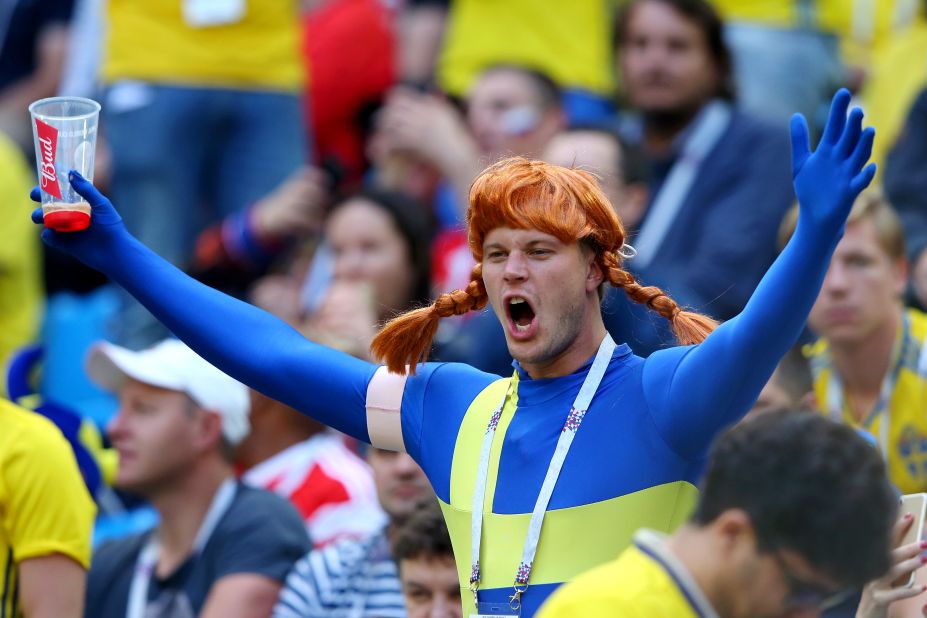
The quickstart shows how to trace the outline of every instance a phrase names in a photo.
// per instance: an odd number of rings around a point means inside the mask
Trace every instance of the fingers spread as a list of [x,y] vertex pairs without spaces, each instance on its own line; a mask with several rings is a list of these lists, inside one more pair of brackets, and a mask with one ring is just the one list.
[[862,132],[862,126],[863,114],[862,110],[858,108],[854,108],[850,113],[849,117],[842,135],[837,145],[837,152],[843,157],[848,157],[853,153]]
[[833,145],[837,143],[843,133],[846,122],[846,115],[851,96],[848,90],[841,88],[835,95],[832,101],[828,119],[821,142]]
[[856,194],[858,194],[867,187],[872,181],[876,172],[876,163],[871,163],[865,168],[851,181],[850,186],[851,190]]
[[792,157],[793,177],[798,173],[810,155],[809,134],[807,123],[804,117],[800,114],[794,114],[791,119],[791,135]]
[[869,159],[871,155],[873,143],[875,135],[875,129],[871,127],[867,127],[861,134],[849,159],[850,164],[854,170],[861,169]]

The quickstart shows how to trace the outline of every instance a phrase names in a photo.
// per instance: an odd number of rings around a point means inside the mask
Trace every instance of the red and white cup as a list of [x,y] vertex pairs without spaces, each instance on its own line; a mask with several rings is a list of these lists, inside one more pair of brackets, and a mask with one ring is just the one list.
[[75,170],[92,182],[100,105],[96,101],[77,97],[52,97],[33,102],[29,107],[32,121],[37,167],[45,227],[65,232],[84,230],[90,225],[91,206],[73,190],[68,179],[69,170]]

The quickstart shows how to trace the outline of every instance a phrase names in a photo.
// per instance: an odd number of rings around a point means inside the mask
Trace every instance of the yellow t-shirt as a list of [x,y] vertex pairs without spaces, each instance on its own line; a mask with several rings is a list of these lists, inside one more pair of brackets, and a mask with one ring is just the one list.
[[684,618],[716,618],[716,614],[686,571],[663,547],[662,537],[656,533],[644,530],[637,533],[633,545],[623,552],[617,559],[588,571],[556,591],[542,607],[537,618]]
[[438,65],[438,82],[448,93],[463,96],[483,69],[496,64],[525,65],[543,71],[563,87],[580,89],[606,95],[614,90],[613,57],[611,34],[616,0],[573,0],[569,2],[546,3],[541,8],[536,0],[455,0],[451,5],[444,45]]
[[808,27],[826,32],[834,32],[846,13],[850,9],[849,4],[854,0],[820,0],[809,2],[803,2],[799,0],[752,0],[748,2],[741,0],[709,0],[725,21],[743,22],[781,28]]
[[911,107],[920,91],[927,85],[927,19],[921,15],[909,29],[885,40],[873,53],[873,60],[861,94],[862,103],[866,116],[866,123],[876,128],[878,137],[874,142],[871,160],[881,167],[888,153],[894,145],[904,125]]
[[0,399],[0,571],[7,574],[0,585],[1,614],[12,617],[22,615],[18,603],[18,578],[16,565],[25,560],[56,553],[72,558],[85,568],[89,568],[91,552],[91,538],[95,506],[86,488],[70,446],[56,427],[42,416],[18,407],[6,400]]
[[[37,333],[42,312],[43,296],[41,277],[41,259],[38,227],[29,219],[29,214],[35,206],[29,199],[28,194],[34,183],[34,173],[14,143],[0,133],[0,206],[7,212],[0,230],[0,370],[5,376],[7,364],[12,353],[20,347],[33,341]],[[0,380],[0,395],[5,394],[5,380]]]
[[[832,380],[833,370],[829,357],[828,342],[822,339],[805,348],[805,355],[810,359],[814,378],[814,391],[818,406],[824,414],[840,417],[844,423],[861,429],[872,435],[880,447],[883,441],[882,424],[889,418],[885,439],[887,443],[889,475],[893,483],[904,493],[927,492],[927,376],[924,372],[927,364],[927,352],[922,351],[927,335],[927,315],[909,308],[904,314],[911,337],[903,338],[904,325],[900,328],[897,356],[892,365],[891,372],[897,365],[897,377],[889,399],[887,414],[876,410],[861,423],[854,418],[845,403],[838,381]],[[907,338],[907,345],[901,342]]]
[[[299,50],[299,28],[297,0],[142,0],[109,0],[106,60],[103,69],[104,81],[137,80],[157,83],[298,92],[304,81],[304,69]],[[210,5],[230,7],[225,15],[210,16],[195,7]]]

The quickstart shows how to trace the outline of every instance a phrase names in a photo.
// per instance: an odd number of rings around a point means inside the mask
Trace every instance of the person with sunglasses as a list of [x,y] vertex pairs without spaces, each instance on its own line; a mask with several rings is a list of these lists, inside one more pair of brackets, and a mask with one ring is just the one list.
[[890,602],[922,593],[923,587],[891,589],[891,582],[922,566],[920,542],[893,550],[911,518],[897,520],[898,500],[878,451],[852,429],[807,411],[777,410],[746,420],[721,436],[713,446],[696,509],[688,522],[668,537],[648,529],[637,532],[633,544],[615,560],[583,574],[553,594],[537,618],[558,618],[570,616],[640,618],[760,618],[817,616],[863,593],[857,618],[884,618]]

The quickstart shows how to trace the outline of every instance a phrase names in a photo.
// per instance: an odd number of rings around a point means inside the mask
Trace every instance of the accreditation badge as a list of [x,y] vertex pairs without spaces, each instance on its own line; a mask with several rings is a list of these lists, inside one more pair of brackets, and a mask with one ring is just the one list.
[[508,603],[502,602],[477,602],[477,614],[469,614],[469,618],[510,618],[520,616],[520,606],[518,610],[513,610]]

